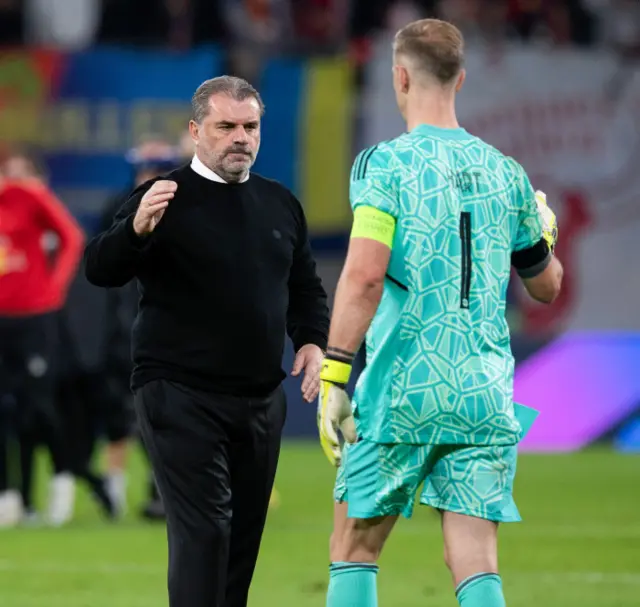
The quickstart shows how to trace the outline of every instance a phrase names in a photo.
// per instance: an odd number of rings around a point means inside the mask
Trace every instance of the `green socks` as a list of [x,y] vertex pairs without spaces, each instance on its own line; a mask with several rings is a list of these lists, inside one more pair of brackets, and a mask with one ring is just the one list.
[[[330,580],[327,598],[326,607],[378,607],[376,582],[378,567],[372,564],[360,563],[337,562],[330,565]],[[506,607],[502,589],[501,577],[497,574],[489,573],[479,573],[462,581],[456,589],[456,596],[461,607]]]
[[501,577],[497,574],[491,573],[480,573],[469,577],[461,582],[456,589],[456,596],[461,607],[506,607],[502,589]]
[[360,563],[337,562],[330,565],[330,579],[326,607],[378,607],[377,596],[376,579],[378,571],[378,566],[372,564]]

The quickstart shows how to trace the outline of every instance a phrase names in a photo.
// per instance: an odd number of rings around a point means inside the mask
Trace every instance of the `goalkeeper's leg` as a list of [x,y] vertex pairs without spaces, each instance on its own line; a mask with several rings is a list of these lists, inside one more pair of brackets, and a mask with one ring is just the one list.
[[505,601],[502,589],[501,579],[498,572],[497,539],[498,524],[495,522],[452,512],[444,511],[442,521],[445,552],[445,561],[451,572],[455,587],[456,596],[461,607],[505,607]]
[[429,467],[430,447],[419,445],[382,445],[364,439],[344,448],[334,490],[335,507],[334,526],[331,542],[331,573],[326,607],[377,607],[376,577],[378,570],[376,563],[399,515],[410,518],[417,488],[422,482]]
[[505,601],[498,569],[497,536],[499,523],[517,522],[521,519],[512,494],[516,468],[517,446],[450,446],[438,448],[433,455],[436,460],[431,473],[426,480],[420,501],[442,512],[442,522],[446,563],[452,574],[457,599],[461,607],[505,607]]
[[389,536],[398,516],[384,516],[368,519],[347,518],[348,503],[335,503],[334,518],[334,530],[331,537],[330,550],[331,561],[329,586],[326,607],[378,607],[376,580],[378,569],[376,564],[386,540]]

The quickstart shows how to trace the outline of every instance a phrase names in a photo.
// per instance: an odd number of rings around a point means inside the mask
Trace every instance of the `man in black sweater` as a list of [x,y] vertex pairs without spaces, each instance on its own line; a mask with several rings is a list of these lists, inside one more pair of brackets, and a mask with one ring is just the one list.
[[132,388],[140,428],[151,459],[166,510],[169,548],[169,594],[171,607],[246,607],[276,469],[285,412],[282,361],[286,332],[297,350],[292,375],[304,374],[302,393],[308,403],[316,398],[328,327],[327,297],[315,269],[302,207],[293,195],[280,184],[249,172],[260,145],[260,123],[264,108],[259,94],[244,80],[227,76],[205,81],[194,94],[190,131],[197,149],[191,163],[136,189],[115,217],[111,227],[88,243],[85,255],[87,280],[101,287],[117,287],[137,277],[141,296],[133,333],[133,361]]

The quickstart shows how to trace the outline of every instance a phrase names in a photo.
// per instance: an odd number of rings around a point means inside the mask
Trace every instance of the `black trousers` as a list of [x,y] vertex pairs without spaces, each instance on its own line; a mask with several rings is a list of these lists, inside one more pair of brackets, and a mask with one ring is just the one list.
[[168,381],[159,380],[148,383],[136,392],[134,402],[141,433],[149,454],[166,512],[169,553],[168,580],[170,607],[246,607],[251,582],[258,554],[279,456],[281,435],[286,413],[286,401],[282,386],[267,398],[243,398],[211,394]]
[[31,507],[32,473],[33,453],[38,442],[44,442],[49,449],[56,473],[69,471],[70,465],[64,431],[56,406],[55,396],[56,382],[55,356],[58,342],[57,321],[54,313],[22,318],[0,318],[0,407],[2,411],[0,426],[0,491],[7,488],[7,444],[10,432],[16,434],[20,443],[21,477],[21,492],[26,507]]

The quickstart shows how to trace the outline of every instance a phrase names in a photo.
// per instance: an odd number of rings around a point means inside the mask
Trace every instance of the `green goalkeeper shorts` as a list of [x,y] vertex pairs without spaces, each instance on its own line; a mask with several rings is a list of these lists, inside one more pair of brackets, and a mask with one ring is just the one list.
[[357,443],[345,446],[334,490],[334,499],[338,502],[348,502],[348,517],[364,519],[388,515],[401,515],[411,517],[416,496],[420,488],[419,503],[438,509],[499,522],[516,522],[521,520],[512,493],[516,469],[517,446],[491,446],[380,444],[362,440]]

